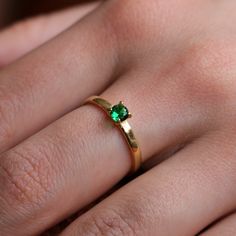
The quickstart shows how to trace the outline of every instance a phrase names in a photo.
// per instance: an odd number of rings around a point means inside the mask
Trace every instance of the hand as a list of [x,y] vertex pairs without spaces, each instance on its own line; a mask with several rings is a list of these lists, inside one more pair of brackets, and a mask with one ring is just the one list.
[[0,73],[0,135],[1,139],[0,176],[0,235],[32,235],[39,234],[82,209],[110,189],[128,173],[130,166],[130,153],[117,127],[106,125],[111,123],[99,109],[90,105],[82,105],[85,99],[91,95],[98,94],[114,104],[122,100],[134,115],[130,122],[139,142],[147,171],[124,186],[79,217],[62,232],[63,236],[76,235],[200,235],[235,235],[236,231],[235,199],[236,165],[235,157],[236,83],[234,77],[236,65],[235,28],[235,1],[197,1],[181,0],[175,1],[153,0],[146,1],[128,0],[111,0],[104,3],[63,33],[21,59],[2,69]]

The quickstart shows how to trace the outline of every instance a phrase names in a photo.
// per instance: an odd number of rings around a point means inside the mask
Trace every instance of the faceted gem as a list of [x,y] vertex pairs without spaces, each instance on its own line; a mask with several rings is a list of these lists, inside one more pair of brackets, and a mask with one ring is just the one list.
[[125,120],[129,117],[129,112],[127,108],[121,103],[118,104],[113,106],[110,112],[110,115],[113,121],[117,123],[120,122],[124,121]]

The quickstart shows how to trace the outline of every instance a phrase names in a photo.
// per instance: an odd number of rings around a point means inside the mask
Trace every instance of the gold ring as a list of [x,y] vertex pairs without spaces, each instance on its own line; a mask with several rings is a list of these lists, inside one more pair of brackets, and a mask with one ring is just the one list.
[[132,117],[131,113],[128,110],[125,106],[123,102],[118,103],[120,104],[114,105],[114,106],[104,99],[98,96],[93,96],[88,98],[85,102],[86,103],[94,104],[95,105],[102,109],[111,119],[116,126],[120,129],[127,142],[132,155],[130,174],[131,174],[135,172],[140,168],[142,160],[141,153],[138,143],[132,130],[131,127],[128,122],[127,119]]

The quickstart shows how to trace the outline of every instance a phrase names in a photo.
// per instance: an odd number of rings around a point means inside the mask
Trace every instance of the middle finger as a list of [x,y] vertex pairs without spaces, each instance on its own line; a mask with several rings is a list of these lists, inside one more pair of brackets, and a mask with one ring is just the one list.
[[[99,9],[88,16],[60,35],[28,55],[0,71],[0,152],[5,151],[36,132],[78,106],[90,94],[97,93],[104,90],[110,83],[116,70],[117,63],[115,61],[116,49],[114,41],[103,18]],[[104,47],[104,41],[107,41]]]

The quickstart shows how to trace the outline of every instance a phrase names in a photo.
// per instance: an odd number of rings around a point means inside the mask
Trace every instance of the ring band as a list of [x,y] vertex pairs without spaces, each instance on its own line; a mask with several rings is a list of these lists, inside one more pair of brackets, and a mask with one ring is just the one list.
[[130,174],[134,173],[135,172],[140,168],[142,159],[141,155],[141,151],[139,147],[138,143],[132,130],[127,120],[129,118],[132,116],[122,102],[114,106],[104,99],[98,96],[93,96],[88,98],[85,102],[85,103],[89,103],[97,106],[103,110],[110,117],[113,122],[121,131],[127,142],[132,155]]

